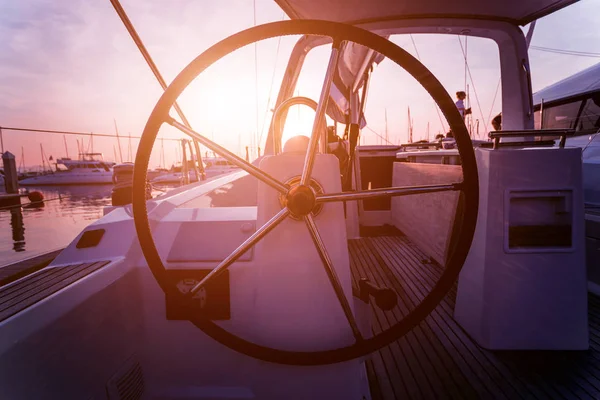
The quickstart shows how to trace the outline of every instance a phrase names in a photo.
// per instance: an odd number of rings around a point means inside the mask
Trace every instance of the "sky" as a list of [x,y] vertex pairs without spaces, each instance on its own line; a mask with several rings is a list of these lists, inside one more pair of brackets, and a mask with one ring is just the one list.
[[[121,136],[139,136],[162,91],[114,10],[109,1],[0,0],[0,126],[115,134],[115,123]],[[195,129],[241,155],[245,145],[255,146],[258,137],[263,148],[271,112],[286,63],[297,37],[287,37],[282,39],[271,39],[235,52],[209,68],[183,93],[179,103]],[[256,15],[251,0],[121,0],[122,5],[166,80],[170,83],[180,70],[204,50],[227,36],[257,24],[284,19],[284,15],[273,0],[256,0]],[[377,67],[372,79],[366,112],[369,129],[363,130],[363,144],[383,142],[377,135],[386,136],[392,144],[408,141],[408,107],[413,121],[413,140],[425,139],[429,128],[430,139],[448,126],[438,118],[432,99],[401,68],[387,60]],[[596,19],[600,12],[600,0],[583,0],[576,4],[538,21],[531,45],[537,46],[600,53],[600,31]],[[480,136],[489,128],[489,119],[501,110],[501,93],[496,93],[499,77],[497,46],[489,40],[469,37],[466,52],[471,75],[468,81],[474,124],[479,120]],[[466,87],[464,59],[457,35],[401,35],[390,39],[421,59],[451,94]],[[19,163],[23,150],[26,165],[41,165],[40,143],[47,157],[75,156],[79,147],[74,136],[18,132],[3,130],[4,149],[15,154]],[[573,56],[530,50],[533,87],[535,91],[599,62],[598,58]],[[298,94],[318,99],[329,50],[325,46],[310,53],[300,77]],[[310,133],[313,111],[299,107],[290,113],[286,134]],[[96,137],[93,141],[94,151],[101,152],[111,161],[118,152],[116,140]],[[166,140],[164,146],[167,168],[179,157],[178,143]],[[168,127],[161,129],[160,136],[166,138],[184,137]],[[152,155],[151,166],[158,166],[160,159],[160,146],[158,142]],[[121,138],[123,161],[127,161],[129,140]],[[79,139],[85,149],[92,149],[88,137]],[[131,153],[135,154],[137,140],[131,139]]]

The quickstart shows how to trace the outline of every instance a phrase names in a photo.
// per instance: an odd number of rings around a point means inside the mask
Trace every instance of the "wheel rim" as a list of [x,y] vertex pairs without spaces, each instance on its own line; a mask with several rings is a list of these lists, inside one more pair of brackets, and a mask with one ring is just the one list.
[[[465,212],[460,217],[456,243],[440,279],[427,296],[408,315],[386,330],[370,338],[359,340],[353,345],[324,351],[300,352],[275,349],[253,343],[232,334],[201,315],[190,321],[212,338],[224,345],[243,354],[269,362],[296,365],[315,365],[335,363],[360,357],[384,347],[407,333],[430,313],[449,291],[459,274],[471,244],[475,228],[478,206],[478,180],[475,158],[471,142],[463,121],[447,92],[426,67],[404,50],[380,36],[353,26],[326,21],[294,20],[271,23],[254,27],[223,40],[210,48],[190,63],[176,78],[160,98],[146,124],[136,156],[133,184],[133,210],[135,226],[144,256],[153,275],[165,293],[181,294],[174,284],[169,283],[166,271],[155,245],[150,229],[144,193],[147,169],[152,148],[160,127],[166,122],[195,138],[201,143],[231,160],[240,161],[239,157],[173,120],[169,115],[169,110],[181,93],[197,76],[216,61],[239,48],[257,41],[280,36],[305,34],[332,37],[334,44],[347,41],[363,45],[377,51],[405,69],[429,92],[441,109],[454,133],[462,163],[463,181],[455,184],[399,188],[377,189],[373,191],[327,194],[315,199],[315,203],[364,199],[377,196],[396,196],[406,194],[427,193],[446,190],[460,190]],[[314,137],[319,125],[318,111],[300,185],[307,188],[310,181],[312,169],[310,157],[315,157],[317,141]],[[240,165],[236,164],[282,193],[288,194],[290,187],[269,176],[252,165]],[[291,213],[284,208],[252,236],[258,241]],[[310,213],[301,212],[318,250],[318,234]],[[319,252],[323,261],[323,253]]]

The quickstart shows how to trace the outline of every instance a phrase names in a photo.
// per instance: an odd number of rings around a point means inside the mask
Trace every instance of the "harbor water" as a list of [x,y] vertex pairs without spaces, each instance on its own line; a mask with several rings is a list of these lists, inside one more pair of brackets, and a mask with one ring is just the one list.
[[42,193],[45,199],[44,204],[35,206],[27,205],[28,201],[27,197],[22,198],[23,207],[0,207],[0,267],[50,251],[63,248],[73,241],[80,232],[87,226],[103,216],[103,207],[111,204],[111,195],[112,185],[95,185],[93,186],[73,186],[59,187],[29,188],[30,191],[38,191]]

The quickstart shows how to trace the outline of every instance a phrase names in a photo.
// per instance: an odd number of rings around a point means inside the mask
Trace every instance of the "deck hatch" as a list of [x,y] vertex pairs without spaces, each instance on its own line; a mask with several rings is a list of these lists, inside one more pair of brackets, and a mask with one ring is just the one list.
[[76,245],[77,249],[85,248],[96,247],[100,242],[105,232],[105,229],[96,229],[92,230],[88,230],[83,233]]

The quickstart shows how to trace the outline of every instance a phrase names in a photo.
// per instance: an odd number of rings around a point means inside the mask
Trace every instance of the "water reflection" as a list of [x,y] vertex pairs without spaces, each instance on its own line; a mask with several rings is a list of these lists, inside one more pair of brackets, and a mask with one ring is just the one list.
[[15,207],[10,209],[12,233],[13,247],[14,252],[20,252],[25,251],[25,230],[23,222],[23,215],[21,207]]
[[16,207],[0,209],[0,266],[8,264],[49,251],[66,247],[87,225],[103,216],[103,207],[111,204],[111,184],[101,186],[79,186],[36,188],[32,187],[28,190],[42,192],[45,202],[41,204],[28,204],[27,198],[22,199],[23,207]]

